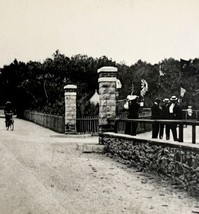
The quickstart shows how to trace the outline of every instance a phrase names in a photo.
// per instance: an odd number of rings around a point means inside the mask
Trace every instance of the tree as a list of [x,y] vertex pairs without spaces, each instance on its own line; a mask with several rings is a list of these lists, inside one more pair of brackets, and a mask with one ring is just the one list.
[[[126,99],[127,95],[131,93],[132,83],[134,84],[135,94],[140,95],[140,89],[141,79],[145,79],[148,83],[149,89],[145,96],[145,107],[151,107],[154,100],[158,95],[162,99],[175,95],[179,97],[180,87],[185,88],[187,92],[183,98],[183,106],[191,105],[195,108],[199,108],[199,92],[196,93],[199,88],[199,76],[196,71],[199,71],[199,59],[190,60],[192,67],[194,67],[194,76],[192,72],[185,74],[181,72],[180,65],[180,61],[171,58],[162,60],[162,61],[154,65],[141,60],[130,66],[125,65],[125,63],[118,63],[104,56],[97,58],[88,57],[87,55],[75,55],[70,58],[60,53],[58,50],[53,53],[52,58],[48,58],[41,62],[30,61],[26,63],[15,60],[9,65],[6,65],[0,69],[0,94],[1,98],[0,103],[2,105],[8,100],[12,100],[20,116],[25,109],[31,109],[47,113],[64,115],[64,86],[67,84],[76,84],[78,88],[77,99],[78,112],[82,115],[97,114],[98,110],[98,107],[93,107],[88,101],[98,87],[98,75],[97,70],[104,66],[114,66],[118,68],[118,77],[122,83],[122,87],[119,91],[119,95],[118,99]],[[159,73],[159,68],[160,64],[162,70],[165,75],[160,78]]]

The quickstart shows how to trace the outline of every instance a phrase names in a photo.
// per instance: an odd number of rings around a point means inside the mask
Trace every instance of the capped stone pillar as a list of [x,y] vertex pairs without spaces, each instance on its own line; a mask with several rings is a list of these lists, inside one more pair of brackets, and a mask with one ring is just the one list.
[[117,116],[116,115],[116,82],[117,68],[112,66],[105,66],[97,70],[98,74],[99,72],[98,84],[99,82],[99,128],[100,132],[107,131],[110,129],[107,119],[108,118]]
[[75,85],[66,85],[64,88],[65,94],[64,92],[65,98],[65,134],[76,134],[76,104],[77,86]]

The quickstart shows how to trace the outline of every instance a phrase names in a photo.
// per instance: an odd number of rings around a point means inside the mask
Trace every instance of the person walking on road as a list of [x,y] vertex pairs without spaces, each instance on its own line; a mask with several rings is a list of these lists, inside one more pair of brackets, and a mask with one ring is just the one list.
[[5,124],[8,131],[9,128],[9,122],[12,118],[13,111],[12,107],[12,103],[9,101],[7,101],[5,105],[4,113],[5,117]]

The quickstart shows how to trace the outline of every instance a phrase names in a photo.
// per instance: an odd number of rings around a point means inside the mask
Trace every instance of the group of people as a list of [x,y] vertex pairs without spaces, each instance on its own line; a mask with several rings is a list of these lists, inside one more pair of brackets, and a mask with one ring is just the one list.
[[[151,119],[172,120],[178,120],[182,118],[182,109],[180,105],[176,96],[172,96],[170,99],[166,98],[162,101],[158,98],[156,98],[152,107],[151,108]],[[170,129],[172,133],[174,141],[178,141],[177,132],[177,124],[172,123],[168,123],[164,124],[162,123],[156,122],[152,124],[152,138],[158,138],[163,139],[164,135],[164,131],[166,135],[166,140],[170,140]],[[128,119],[138,119],[139,117],[140,103],[139,97],[135,95],[128,95],[127,98],[126,107],[124,106],[128,111]],[[125,130],[125,134],[136,135],[137,126],[137,122],[133,121],[130,122],[127,122]]]
[[[151,108],[151,119],[173,120],[178,120],[182,119],[182,109],[178,101],[178,99],[176,96],[172,96],[170,99],[166,98],[161,102],[162,101],[158,98],[156,98],[154,103],[152,107]],[[177,134],[177,124],[171,123],[167,123],[165,124],[156,122],[152,124],[152,138],[158,138],[162,139],[164,135],[164,131],[165,129],[166,139],[167,140],[171,139],[170,138],[170,129],[173,135],[173,139],[174,141],[178,141]]]

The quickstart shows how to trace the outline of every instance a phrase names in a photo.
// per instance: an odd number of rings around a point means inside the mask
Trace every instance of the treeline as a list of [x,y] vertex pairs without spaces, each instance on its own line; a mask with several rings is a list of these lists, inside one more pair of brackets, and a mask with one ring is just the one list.
[[[148,83],[149,89],[145,96],[145,106],[150,107],[157,96],[161,98],[169,97],[172,95],[180,96],[180,87],[183,87],[187,91],[184,96],[182,104],[186,107],[187,105],[191,105],[195,108],[199,108],[197,90],[199,89],[197,72],[193,74],[189,70],[186,72],[182,72],[180,66],[180,61],[171,58],[163,60],[161,63],[153,65],[149,63],[140,60],[134,64],[130,66],[121,63],[117,63],[111,59],[109,59],[105,56],[98,58],[94,58],[83,55],[76,55],[70,58],[56,51],[51,58],[48,58],[42,62],[35,62],[31,61],[26,63],[15,60],[9,65],[5,65],[0,71],[0,105],[4,105],[7,100],[12,101],[19,117],[25,109],[29,109],[52,114],[64,115],[64,86],[67,84],[76,84],[78,88],[77,99],[78,115],[94,115],[98,114],[98,106],[91,105],[89,101],[90,98],[98,87],[98,77],[97,70],[103,66],[116,66],[118,69],[118,77],[122,83],[122,87],[119,92],[118,100],[125,99],[127,95],[131,93],[132,83],[134,86],[135,91],[134,93],[139,95],[140,91],[140,83],[141,79],[145,79]],[[192,66],[194,66],[195,70],[199,70],[199,59],[194,59],[192,62]],[[160,65],[164,76],[159,77],[159,69]]]
[[[135,87],[135,94],[139,95],[140,91],[140,83],[141,79],[145,79],[148,83],[149,87],[149,91],[145,94],[145,103],[146,107],[150,107],[157,96],[162,99],[166,98],[170,98],[173,94],[180,98],[180,87],[184,88],[186,91],[182,100],[182,105],[185,107],[191,104],[195,108],[199,108],[199,92],[197,95],[197,91],[199,88],[199,82],[198,84],[199,77],[198,73],[199,69],[199,59],[193,59],[188,68],[187,66],[185,71],[181,69],[182,65],[180,60],[176,60],[172,58],[162,60],[160,63],[154,65],[140,60],[130,67],[125,65],[118,65],[119,69],[119,77],[124,84],[123,85],[121,96],[125,96],[125,95],[130,93],[131,87],[131,83],[133,83]],[[160,76],[160,66],[161,68],[161,72],[165,75]]]

